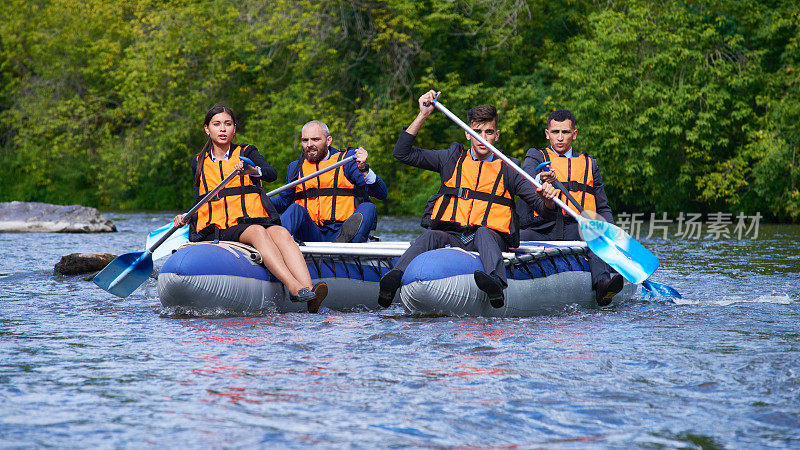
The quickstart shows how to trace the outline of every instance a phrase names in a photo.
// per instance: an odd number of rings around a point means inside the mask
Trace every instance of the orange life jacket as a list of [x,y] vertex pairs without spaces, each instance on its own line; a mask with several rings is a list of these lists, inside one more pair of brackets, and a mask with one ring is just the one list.
[[[575,200],[586,210],[595,211],[597,210],[594,192],[594,186],[592,162],[591,158],[584,153],[576,157],[569,158],[560,156],[559,154],[548,147],[540,150],[544,157],[544,161],[551,161],[550,170],[555,172],[558,179],[570,193]],[[563,193],[559,191],[559,198],[572,209],[577,213],[579,213],[578,209],[568,199]],[[562,214],[566,216],[567,212],[561,209]],[[534,217],[539,216],[537,212],[533,211]]]
[[[355,185],[348,180],[343,171],[343,165],[295,186],[295,203],[304,207],[313,221],[320,226],[344,221],[354,214],[358,199],[358,191]],[[341,151],[326,160],[316,163],[312,163],[304,159],[301,166],[296,179],[301,178],[305,175],[321,170],[342,160],[346,156],[346,151]]]
[[[221,229],[226,229],[239,223],[241,219],[269,218],[269,214],[262,203],[260,181],[257,186],[251,180],[250,176],[240,175],[239,177],[235,177],[206,204],[198,210],[196,230],[203,230],[210,226],[214,226]],[[204,158],[201,180],[196,193],[200,198],[216,187],[227,176],[234,171],[234,166],[239,163],[239,156],[246,147],[246,145],[236,145],[228,160],[219,160],[215,162],[208,156]]]
[[460,229],[464,231],[484,226],[505,235],[512,233],[512,223],[514,216],[512,195],[506,189],[502,171],[503,163],[499,158],[492,161],[475,161],[468,150],[464,148],[450,178],[441,185],[438,197],[431,212],[433,228],[440,229]]

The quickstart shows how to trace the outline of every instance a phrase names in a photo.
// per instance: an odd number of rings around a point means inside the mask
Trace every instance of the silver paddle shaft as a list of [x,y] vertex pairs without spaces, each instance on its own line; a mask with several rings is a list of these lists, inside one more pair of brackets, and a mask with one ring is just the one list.
[[286,190],[304,182],[343,165],[355,159],[355,155],[350,156],[330,166],[324,168],[316,172],[312,173],[290,183],[289,183],[266,194],[267,197],[271,197]]
[[[447,116],[482,144],[488,148],[498,157],[505,162],[519,174],[531,183],[538,188],[543,185],[529,174],[523,170],[511,160],[482,137],[439,102],[435,99],[433,102],[434,106]],[[569,207],[562,201],[555,196],[552,200],[579,222],[583,218]]]
[[[225,179],[209,192],[194,206],[183,215],[186,217],[190,217],[202,206],[222,189],[235,177],[239,175],[238,171],[234,171],[225,178]],[[177,230],[182,227],[174,224],[173,227],[167,232],[155,243],[148,249],[142,257],[143,258],[150,254],[173,234]],[[251,165],[243,161],[246,166]]]

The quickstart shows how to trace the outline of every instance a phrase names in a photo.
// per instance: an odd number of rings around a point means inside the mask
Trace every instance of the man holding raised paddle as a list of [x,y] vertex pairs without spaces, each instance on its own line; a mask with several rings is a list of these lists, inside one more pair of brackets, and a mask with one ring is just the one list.
[[[469,126],[437,101],[438,93],[430,91],[419,98],[420,114],[401,135],[395,147],[395,157],[408,164],[440,172],[442,179],[441,194],[431,209],[436,218],[429,229],[415,241],[390,272],[381,279],[379,299],[381,306],[388,307],[402,282],[403,270],[414,257],[429,249],[440,248],[449,245],[467,249],[471,247],[477,249],[486,271],[479,270],[474,273],[476,285],[485,292],[492,306],[500,307],[504,304],[505,270],[497,248],[508,242],[507,237],[519,239],[519,234],[511,225],[515,224],[513,201],[509,205],[503,198],[511,199],[516,193],[543,217],[551,217],[556,212],[543,204],[551,201],[575,219],[578,223],[581,236],[591,250],[631,283],[640,283],[649,289],[658,284],[649,282],[648,277],[659,267],[659,259],[621,229],[605,221],[586,217],[569,208],[557,195],[558,191],[548,182],[543,183],[526,172],[515,162],[494,147],[493,142],[497,141],[497,114],[492,106],[473,108],[468,115]],[[438,109],[465,131],[473,147],[468,152],[457,143],[444,151],[435,151],[412,148],[413,141],[422,124],[434,109]],[[481,181],[481,170],[486,162],[490,176]],[[678,296],[677,291],[662,285],[664,292]],[[478,115],[484,120],[478,120],[472,113],[479,109],[485,110]],[[486,111],[494,111],[492,118],[483,118]],[[495,179],[493,187],[489,188],[485,180]],[[530,186],[536,186],[535,196],[530,196]],[[500,261],[499,267],[490,268],[494,261]],[[491,207],[496,203],[509,209]],[[527,189],[518,178],[529,184]],[[539,204],[536,194],[544,200]],[[489,217],[495,230],[489,227]],[[462,206],[458,207],[459,199],[463,199]],[[467,173],[462,170],[466,161]],[[475,234],[469,234],[470,229],[475,229]],[[505,165],[493,165],[502,161]],[[489,160],[489,151],[494,156]]]
[[[584,153],[579,154],[573,150],[572,144],[577,136],[575,116],[568,110],[558,110],[551,113],[548,118],[548,126],[544,133],[550,145],[543,149],[532,148],[528,150],[522,168],[532,176],[539,176],[541,181],[553,184],[560,189],[559,198],[578,214],[589,214],[594,218],[614,224],[612,213],[603,185],[597,161]],[[522,224],[521,240],[582,240],[578,222],[564,211],[556,215],[555,219],[543,217],[535,211],[527,210],[526,205],[519,203],[520,220]],[[591,251],[589,259],[593,287],[598,305],[605,306],[611,303],[613,296],[623,289],[623,277],[618,274],[613,274],[610,266]],[[545,205],[552,209],[558,208],[553,201],[548,201]]]
[[[554,216],[555,212],[544,207],[543,198],[553,198],[557,191],[548,183],[537,189],[492,152],[488,146],[468,133],[464,133],[471,146],[467,149],[455,142],[447,150],[427,150],[412,146],[422,125],[434,109],[434,103],[439,94],[432,90],[419,97],[419,113],[412,123],[402,132],[394,148],[394,156],[405,164],[440,173],[441,185],[435,200],[426,211],[424,220],[431,224],[399,259],[392,270],[383,276],[380,282],[379,304],[385,308],[390,305],[401,282],[404,271],[413,258],[428,250],[450,246],[478,252],[484,269],[475,271],[474,276],[477,287],[485,292],[491,305],[496,308],[504,306],[504,290],[507,286],[506,271],[501,252],[519,246],[519,231],[513,196],[519,196],[534,210],[545,216]],[[470,110],[466,118],[472,131],[493,145],[499,138],[497,109],[489,105],[481,105]]]
[[271,200],[281,215],[281,222],[296,240],[312,242],[328,241],[339,242],[366,242],[370,230],[376,228],[377,210],[370,197],[382,200],[387,197],[388,191],[384,181],[374,173],[367,162],[368,152],[362,147],[341,151],[332,146],[333,139],[326,124],[315,119],[302,126],[301,137],[303,158],[289,163],[287,171],[287,183],[312,173],[320,171],[352,156],[355,160],[297,185],[294,190],[286,190]]

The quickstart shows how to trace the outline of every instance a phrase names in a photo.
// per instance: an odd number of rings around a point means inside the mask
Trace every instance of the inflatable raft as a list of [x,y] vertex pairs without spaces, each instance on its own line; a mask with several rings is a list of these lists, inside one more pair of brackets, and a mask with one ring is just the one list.
[[[158,292],[162,305],[166,307],[179,307],[190,311],[205,310],[252,313],[261,312],[304,312],[307,308],[305,303],[290,302],[288,290],[261,263],[261,256],[254,248],[240,243],[223,241],[218,243],[205,242],[186,245],[180,248],[168,258],[159,271],[158,280]],[[342,311],[361,308],[378,309],[377,298],[380,278],[393,267],[396,257],[379,254],[372,256],[360,254],[348,255],[346,251],[332,253],[324,248],[315,252],[313,248],[303,248],[311,277],[315,281],[325,281],[328,285],[329,293],[322,305],[327,308]]]
[[[454,316],[523,317],[564,312],[566,305],[578,305],[588,308],[597,308],[594,292],[591,288],[591,276],[587,257],[588,249],[584,243],[576,241],[555,243],[525,242],[510,256],[506,254],[506,266],[508,285],[505,291],[505,306],[495,309],[489,304],[486,294],[475,285],[473,271],[484,269],[476,254],[455,248],[443,248],[421,254],[410,263],[404,274],[398,296],[406,308],[413,313]],[[626,282],[622,291],[613,298],[613,302],[631,299],[638,287]]]
[[[581,242],[538,243],[527,242],[512,253],[505,253],[509,286],[506,292],[506,306],[497,309],[490,307],[485,295],[474,283],[472,272],[482,267],[476,254],[459,249],[447,248],[430,251],[415,258],[405,272],[396,300],[412,313],[461,316],[489,316],[518,317],[563,312],[565,305],[576,304],[586,307],[596,307],[591,286],[585,244]],[[158,278],[158,290],[162,305],[166,307],[179,307],[191,311],[204,310],[251,313],[262,312],[299,312],[307,310],[305,303],[291,303],[287,289],[261,263],[260,254],[251,247],[236,242],[203,243],[185,245],[171,255],[161,268]],[[377,302],[380,278],[392,268],[397,258],[408,248],[409,242],[377,242],[361,244],[311,243],[301,246],[313,281],[326,281],[330,292],[321,306],[332,310],[379,309]],[[630,298],[635,291],[635,286],[627,285],[615,300]]]

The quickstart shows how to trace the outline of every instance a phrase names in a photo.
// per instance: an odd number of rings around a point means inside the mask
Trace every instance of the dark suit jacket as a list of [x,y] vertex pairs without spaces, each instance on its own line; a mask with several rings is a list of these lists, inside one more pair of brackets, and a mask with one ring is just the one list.
[[[451,176],[458,161],[460,153],[465,149],[461,144],[455,143],[451,144],[450,148],[441,150],[432,150],[412,147],[416,137],[403,130],[395,146],[393,154],[398,160],[406,164],[423,169],[438,172],[443,183],[447,181],[446,177]],[[512,196],[519,196],[524,204],[542,214],[555,219],[555,215],[552,210],[547,210],[542,199],[536,193],[536,188],[507,164],[503,164],[503,177],[506,189]],[[518,246],[518,222],[513,219],[512,232],[517,238],[512,238],[516,243],[510,241],[509,246],[514,247]],[[429,216],[438,194],[428,201],[424,216]]]

